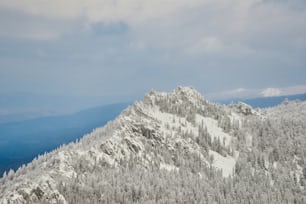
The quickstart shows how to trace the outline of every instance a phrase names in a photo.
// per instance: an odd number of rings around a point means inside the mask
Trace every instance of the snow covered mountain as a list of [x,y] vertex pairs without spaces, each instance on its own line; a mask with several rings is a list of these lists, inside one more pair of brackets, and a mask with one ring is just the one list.
[[298,102],[290,102],[271,109],[254,109],[246,104],[240,103],[227,106],[212,103],[204,99],[195,89],[188,87],[179,87],[170,93],[151,92],[145,96],[143,102],[137,102],[122,112],[115,120],[85,136],[80,140],[62,147],[48,154],[40,156],[27,165],[22,167],[15,172],[11,171],[4,175],[0,182],[0,204],[17,203],[180,203],[306,203],[305,185],[306,177],[306,103]]

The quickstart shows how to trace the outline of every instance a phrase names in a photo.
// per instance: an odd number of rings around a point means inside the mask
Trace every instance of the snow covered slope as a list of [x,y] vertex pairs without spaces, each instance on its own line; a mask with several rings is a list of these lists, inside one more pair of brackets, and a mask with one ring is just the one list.
[[[208,102],[195,89],[188,87],[179,87],[170,93],[151,92],[145,96],[143,102],[137,102],[122,112],[115,120],[85,136],[81,140],[62,147],[48,154],[40,156],[29,164],[20,168],[17,172],[10,172],[0,180],[0,204],[17,203],[73,203],[73,198],[67,192],[67,186],[72,186],[71,181],[75,181],[80,186],[85,189],[89,178],[96,172],[106,172],[108,168],[122,169],[131,163],[136,163],[139,171],[151,172],[155,168],[169,172],[179,172],[189,168],[191,172],[197,173],[203,178],[209,179],[209,172],[213,172],[217,175],[226,179],[232,177],[241,171],[237,161],[253,149],[250,139],[243,139],[245,129],[249,121],[263,121],[263,115],[269,115],[265,112],[261,113],[257,112],[245,104],[240,104],[229,106],[224,106]],[[98,196],[96,191],[97,203],[102,203],[104,193]],[[207,169],[206,175],[196,171],[199,167]],[[196,164],[197,168],[189,165],[190,161],[194,161],[191,165]],[[248,135],[252,135],[251,131]]]

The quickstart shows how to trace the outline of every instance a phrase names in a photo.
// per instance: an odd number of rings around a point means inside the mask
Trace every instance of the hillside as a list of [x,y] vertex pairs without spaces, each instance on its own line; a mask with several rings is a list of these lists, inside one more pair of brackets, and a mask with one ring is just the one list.
[[0,180],[0,204],[18,203],[305,203],[306,159],[306,102],[289,102],[273,108],[253,110],[248,104],[240,103],[227,106],[215,104],[205,100],[195,89],[188,87],[179,87],[170,93],[151,92],[145,96],[143,102],[137,102],[122,112],[115,120],[85,136],[75,143],[71,143],[39,157],[15,172],[11,171]]
[[31,161],[36,156],[52,150],[63,144],[66,144],[80,138],[85,134],[91,131],[98,126],[105,125],[107,121],[112,120],[125,108],[130,104],[128,103],[122,103],[118,104],[113,104],[87,109],[76,113],[57,116],[51,116],[16,122],[13,122],[0,124],[0,175],[11,168],[15,170],[20,166]]

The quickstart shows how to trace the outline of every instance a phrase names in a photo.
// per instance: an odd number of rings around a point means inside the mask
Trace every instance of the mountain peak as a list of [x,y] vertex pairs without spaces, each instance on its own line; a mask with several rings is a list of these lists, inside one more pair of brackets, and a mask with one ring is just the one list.
[[192,97],[196,96],[197,97],[201,96],[201,95],[197,90],[190,86],[178,86],[174,91],[174,93],[182,95],[192,96]]
[[153,105],[153,104],[158,105],[162,102],[168,104],[168,105],[173,104],[175,104],[190,103],[194,105],[199,104],[204,101],[207,103],[207,102],[203,97],[197,90],[192,87],[186,86],[179,86],[171,92],[160,92],[152,91],[145,95],[144,99],[144,103],[148,105],[148,104]]

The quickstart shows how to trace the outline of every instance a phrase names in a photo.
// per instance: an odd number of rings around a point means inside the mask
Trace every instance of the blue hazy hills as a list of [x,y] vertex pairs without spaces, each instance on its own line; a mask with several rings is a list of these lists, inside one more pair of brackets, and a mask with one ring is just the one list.
[[38,155],[56,148],[63,144],[73,141],[92,131],[96,127],[102,126],[117,116],[121,111],[127,107],[130,103],[120,103],[116,104],[108,105],[89,109],[72,114],[59,116],[51,116],[22,121],[5,123],[0,124],[0,178],[3,173],[11,168],[16,170],[21,165],[29,162]]

